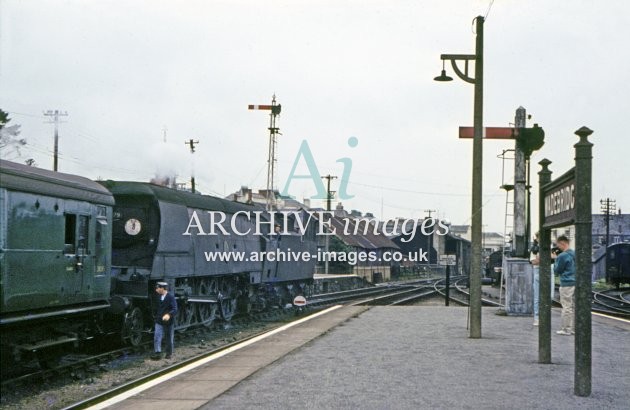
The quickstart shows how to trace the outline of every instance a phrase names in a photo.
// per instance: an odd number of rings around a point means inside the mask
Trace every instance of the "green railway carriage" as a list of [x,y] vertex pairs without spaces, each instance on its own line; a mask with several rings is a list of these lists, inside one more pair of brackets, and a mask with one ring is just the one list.
[[[46,331],[56,334],[56,341],[60,344],[75,340],[82,331],[75,323],[71,329],[65,329],[62,320],[105,310],[109,307],[111,254],[111,229],[113,196],[101,185],[83,177],[44,170],[2,160],[0,166],[0,323],[3,329],[3,347],[9,344],[18,349],[35,350],[41,345],[56,344],[44,335]],[[5,340],[7,327],[13,328],[25,326],[26,332],[11,333],[11,341]],[[34,322],[51,324],[49,330],[29,331]]]

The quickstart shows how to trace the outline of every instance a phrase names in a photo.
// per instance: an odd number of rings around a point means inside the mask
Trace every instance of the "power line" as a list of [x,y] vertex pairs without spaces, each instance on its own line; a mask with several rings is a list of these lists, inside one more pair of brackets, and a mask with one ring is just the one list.
[[40,118],[40,115],[36,115],[32,114],[22,113],[11,111],[7,111],[7,113],[17,115],[32,117],[36,118]]
[[[399,192],[410,193],[422,195],[430,195],[447,196],[466,197],[470,197],[470,194],[451,193],[437,192],[419,191],[397,188],[388,187],[375,185],[371,184],[367,184],[355,182],[350,182],[350,184],[360,186],[371,188],[377,188],[390,191]],[[493,196],[497,196],[496,191],[491,194],[484,194],[487,195]]]
[[494,0],[491,0],[491,1],[485,14],[484,19],[485,20],[487,20],[487,18],[494,3]]

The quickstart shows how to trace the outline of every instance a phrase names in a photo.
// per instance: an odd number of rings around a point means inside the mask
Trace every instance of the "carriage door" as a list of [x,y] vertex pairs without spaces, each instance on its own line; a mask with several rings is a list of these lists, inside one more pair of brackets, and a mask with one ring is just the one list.
[[84,276],[92,274],[93,262],[89,255],[88,242],[89,244],[89,216],[65,213],[65,239],[64,254],[67,260],[66,269],[66,277],[71,279],[66,283],[69,288],[66,293],[71,299],[82,298],[84,283],[90,283]]

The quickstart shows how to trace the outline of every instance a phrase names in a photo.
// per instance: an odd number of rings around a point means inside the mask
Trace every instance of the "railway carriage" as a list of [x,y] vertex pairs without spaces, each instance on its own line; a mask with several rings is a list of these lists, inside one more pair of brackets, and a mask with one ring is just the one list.
[[52,172],[1,160],[0,195],[0,307],[1,340],[4,354],[8,349],[16,355],[77,341],[94,332],[98,326],[98,318],[109,308],[111,255],[110,251],[113,196],[102,186],[88,179],[73,175]]
[[606,278],[607,282],[614,285],[619,288],[621,284],[630,284],[630,243],[616,243],[607,247],[608,267],[606,274]]

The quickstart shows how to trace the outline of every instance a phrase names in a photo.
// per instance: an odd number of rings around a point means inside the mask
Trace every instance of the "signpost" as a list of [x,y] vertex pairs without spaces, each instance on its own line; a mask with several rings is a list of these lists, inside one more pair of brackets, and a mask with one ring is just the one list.
[[440,255],[439,265],[446,266],[445,290],[445,306],[449,306],[450,294],[450,266],[456,265],[456,255]]
[[592,225],[591,207],[592,159],[592,145],[587,138],[594,132],[584,126],[574,133],[581,139],[575,146],[575,167],[555,180],[551,182],[551,172],[548,167],[552,163],[547,158],[540,161],[539,183],[540,267],[539,293],[540,297],[539,346],[539,363],[551,363],[551,292],[550,275],[551,256],[549,251],[551,244],[551,228],[575,224],[576,283],[575,296],[575,349],[574,394],[580,396],[589,396],[591,392],[591,279],[592,263],[591,259]]

